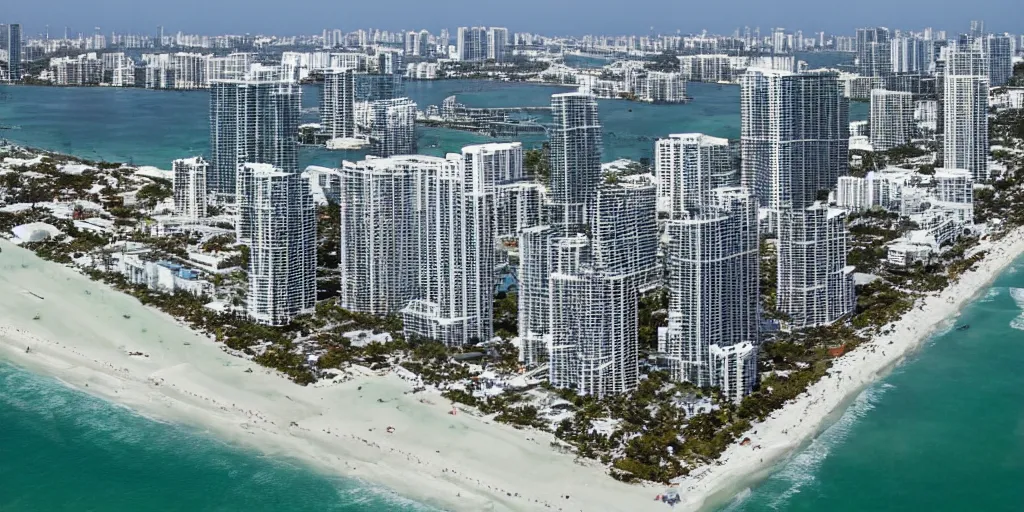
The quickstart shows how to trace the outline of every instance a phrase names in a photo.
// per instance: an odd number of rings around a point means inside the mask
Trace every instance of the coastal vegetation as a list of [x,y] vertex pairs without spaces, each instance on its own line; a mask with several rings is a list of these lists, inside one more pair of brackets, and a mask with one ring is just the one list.
[[644,68],[652,71],[669,72],[678,72],[680,69],[680,63],[677,52],[670,50],[666,50],[656,56],[651,60],[644,64]]
[[547,184],[550,178],[550,147],[548,143],[544,143],[540,149],[528,149],[524,151],[523,164],[526,174],[540,183]]

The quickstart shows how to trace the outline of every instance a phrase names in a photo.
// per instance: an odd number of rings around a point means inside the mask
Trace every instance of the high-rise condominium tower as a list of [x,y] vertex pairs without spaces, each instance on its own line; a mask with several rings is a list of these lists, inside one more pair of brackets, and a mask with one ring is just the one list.
[[406,97],[388,100],[378,100],[370,103],[370,151],[374,156],[385,157],[397,155],[414,154],[417,148],[415,130],[416,104]]
[[206,182],[209,165],[202,157],[192,157],[194,158],[174,160],[172,164],[173,172],[173,196],[175,207],[175,215],[193,219],[206,218],[207,206],[207,197]]
[[915,129],[914,112],[915,104],[911,93],[875,89],[871,91],[870,116],[870,140],[874,151],[885,151],[898,146],[910,144]]
[[923,74],[929,71],[933,58],[931,54],[931,42],[916,37],[906,36],[895,37],[891,42],[891,52],[892,70],[896,73],[914,73]]
[[790,320],[790,325],[797,328],[830,323],[853,310],[852,269],[846,266],[846,235],[844,218],[816,202],[819,194],[832,189],[847,171],[849,146],[848,103],[839,89],[835,73],[779,74],[749,70],[741,79],[743,184],[756,194],[761,205],[769,210],[767,231],[778,233],[778,307]]
[[655,145],[655,175],[658,185],[658,193],[659,211],[668,212],[670,218],[682,218],[686,210],[700,207],[704,202],[709,191],[719,187],[739,185],[739,174],[732,164],[728,141],[723,138],[718,138],[696,133],[689,134],[675,134],[657,141]]
[[551,328],[550,277],[552,270],[552,243],[554,236],[554,230],[546,224],[524,229],[519,238],[519,248],[520,264],[518,278],[519,285],[518,298],[518,327],[522,346],[521,353],[524,364],[536,364],[548,357],[549,332]]
[[845,210],[829,208],[820,202],[800,210],[796,208],[783,210],[778,241],[778,259],[777,298],[779,310],[788,316],[788,324],[796,329],[830,324],[853,312],[855,304],[853,274],[853,267],[846,266],[847,240],[848,234],[845,224]]
[[552,250],[552,264],[550,278],[550,355],[549,380],[554,386],[574,388],[578,393],[602,397],[634,389],[638,380],[637,339],[637,311],[638,297],[636,285],[629,276],[599,271],[588,265],[588,238],[580,233],[573,236],[554,239]]
[[352,69],[330,68],[324,71],[324,83],[320,106],[321,128],[325,134],[331,138],[350,138],[355,137],[355,81]]
[[297,315],[314,307],[316,299],[316,225],[315,210],[307,181],[294,173],[285,173],[268,164],[244,164],[238,167],[239,188],[245,193],[238,201],[247,205],[251,221],[250,258],[248,271],[249,285],[247,311],[250,317],[257,322],[270,325],[286,325]]
[[990,35],[987,41],[989,73],[991,87],[1004,86],[1013,74],[1013,58],[1014,48],[1012,36],[1006,35]]
[[22,74],[22,32],[20,24],[9,24],[5,25],[0,25],[0,49],[6,50],[7,54],[7,66],[8,78],[12,81],[20,81]]
[[849,136],[849,106],[835,73],[826,72],[797,74],[779,71],[751,69],[741,77],[741,128],[742,184],[755,194],[761,206],[775,212],[783,208],[805,208],[815,201],[819,192],[831,189],[848,168]]
[[860,75],[874,77],[885,76],[892,73],[891,49],[890,32],[888,28],[882,27],[866,28],[857,29],[857,49],[858,71]]
[[656,188],[653,184],[641,181],[605,184],[597,188],[594,211],[589,223],[591,239],[590,249],[593,257],[592,265],[597,270],[612,274],[634,278],[637,290],[645,291],[657,285],[660,281],[658,262],[658,229],[656,207]]
[[522,145],[498,143],[464,147],[462,154],[451,154],[444,158],[413,155],[371,159],[357,163],[345,162],[341,170],[340,202],[342,230],[340,253],[343,307],[356,311],[378,314],[402,313],[407,336],[433,339],[452,346],[488,340],[493,336],[492,314],[496,264],[495,245],[498,213],[494,202],[499,187],[521,175]]
[[554,127],[550,135],[551,156],[550,185],[550,224],[567,233],[576,231],[585,223],[594,201],[598,184],[601,178],[601,130],[596,100],[592,95],[581,93],[565,93],[552,95],[552,108]]
[[457,39],[456,43],[459,60],[463,62],[483,62],[490,60],[500,63],[506,60],[507,47],[510,43],[507,28],[497,27],[459,27],[457,31]]
[[728,397],[737,400],[748,394],[755,383],[758,339],[759,262],[756,200],[742,188],[726,187],[709,191],[700,205],[685,211],[665,224],[668,241],[666,249],[669,299],[668,326],[659,332],[659,349],[666,357],[671,375],[677,380],[691,382],[698,386],[719,386]]
[[574,389],[579,393],[601,396],[632,390],[637,385],[638,294],[659,280],[657,261],[657,188],[646,179],[609,177],[602,181],[601,159],[601,130],[594,97],[577,92],[552,96],[554,127],[551,136],[551,177],[547,202],[548,224],[530,227],[520,232],[519,301],[519,329],[523,360],[531,364],[549,358],[549,381],[556,386]]
[[223,200],[233,201],[235,195],[237,167],[243,163],[266,163],[285,173],[297,173],[298,129],[301,101],[301,88],[291,80],[283,80],[265,72],[262,76],[250,75],[245,79],[211,80],[210,107],[210,137],[211,151],[210,172],[207,183],[209,191],[216,194]]
[[444,168],[451,171],[437,176],[436,183],[426,184],[418,194],[427,212],[421,226],[426,232],[419,252],[420,262],[418,270],[420,293],[402,312],[407,335],[417,335],[438,340],[448,345],[460,345],[490,340],[493,335],[493,291],[495,279],[495,188],[509,168],[507,164],[517,153],[521,156],[521,147],[504,144],[485,144],[464,147],[459,160],[455,154],[449,160],[455,163]]
[[951,47],[946,60],[943,84],[943,120],[944,124],[943,153],[944,166],[948,168],[966,169],[971,172],[976,182],[989,179],[988,156],[989,152],[988,131],[988,106],[989,74],[985,53],[973,45]]

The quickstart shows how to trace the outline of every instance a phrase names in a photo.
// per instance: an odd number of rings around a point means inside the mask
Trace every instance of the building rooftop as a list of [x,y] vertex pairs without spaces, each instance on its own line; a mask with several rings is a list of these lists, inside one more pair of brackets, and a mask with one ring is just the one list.
[[728,145],[728,140],[729,139],[711,136],[701,133],[680,133],[676,134],[671,134],[666,138],[671,139],[677,139],[685,141],[689,141],[698,142],[702,144],[708,145],[712,144],[717,145]]

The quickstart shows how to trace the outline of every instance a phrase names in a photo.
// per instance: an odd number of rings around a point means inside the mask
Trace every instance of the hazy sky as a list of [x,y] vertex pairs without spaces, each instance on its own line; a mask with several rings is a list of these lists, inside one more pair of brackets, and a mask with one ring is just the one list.
[[339,28],[346,31],[362,28],[439,30],[464,25],[506,26],[512,31],[533,31],[547,34],[622,33],[642,34],[649,31],[694,33],[706,28],[709,32],[730,33],[737,27],[760,26],[763,32],[774,25],[807,32],[822,30],[832,33],[852,34],[856,27],[881,25],[893,28],[918,29],[928,26],[955,32],[968,30],[970,19],[984,19],[989,32],[1024,32],[1024,12],[1017,0],[938,1],[932,0],[861,0],[842,2],[823,0],[615,0],[378,0],[374,1],[326,0],[49,0],[44,3],[8,0],[0,11],[0,22],[21,22],[28,37],[42,33],[48,24],[51,36],[62,34],[66,25],[74,32],[90,33],[98,26],[105,32],[122,31],[153,33],[157,25],[163,25],[167,34],[177,32],[214,34],[225,33],[312,34],[326,28]]

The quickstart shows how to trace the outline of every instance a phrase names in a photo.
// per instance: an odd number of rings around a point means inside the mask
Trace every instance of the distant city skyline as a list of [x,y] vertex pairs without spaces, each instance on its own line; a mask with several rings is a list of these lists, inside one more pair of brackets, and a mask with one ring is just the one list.
[[435,3],[406,2],[402,5],[360,4],[339,6],[323,0],[301,0],[289,3],[287,10],[267,3],[274,13],[251,2],[228,0],[214,3],[189,0],[140,8],[139,2],[127,0],[107,0],[102,7],[65,0],[57,0],[46,9],[19,2],[5,8],[2,22],[23,23],[25,38],[35,38],[49,27],[50,37],[63,37],[64,27],[70,27],[69,34],[92,34],[98,26],[105,32],[156,33],[156,26],[164,26],[166,34],[176,33],[297,35],[318,33],[324,29],[339,28],[347,32],[370,27],[393,31],[426,29],[436,33],[442,28],[479,25],[508,27],[511,32],[535,32],[550,35],[581,35],[585,34],[634,35],[707,32],[725,34],[743,26],[760,27],[763,33],[776,26],[809,33],[822,30],[832,34],[852,35],[857,27],[882,26],[916,31],[929,26],[952,33],[968,31],[971,19],[985,20],[988,32],[1024,31],[1024,15],[1010,0],[991,0],[978,4],[955,4],[936,9],[934,3],[917,0],[895,4],[881,0],[867,0],[853,4],[845,12],[834,5],[806,0],[789,0],[783,5],[745,0],[723,4],[672,3],[665,0],[636,0],[627,11],[609,4],[606,16],[594,16],[594,5],[577,0],[554,2],[527,0],[516,3],[517,10],[487,8],[468,0],[448,0],[439,5]]

